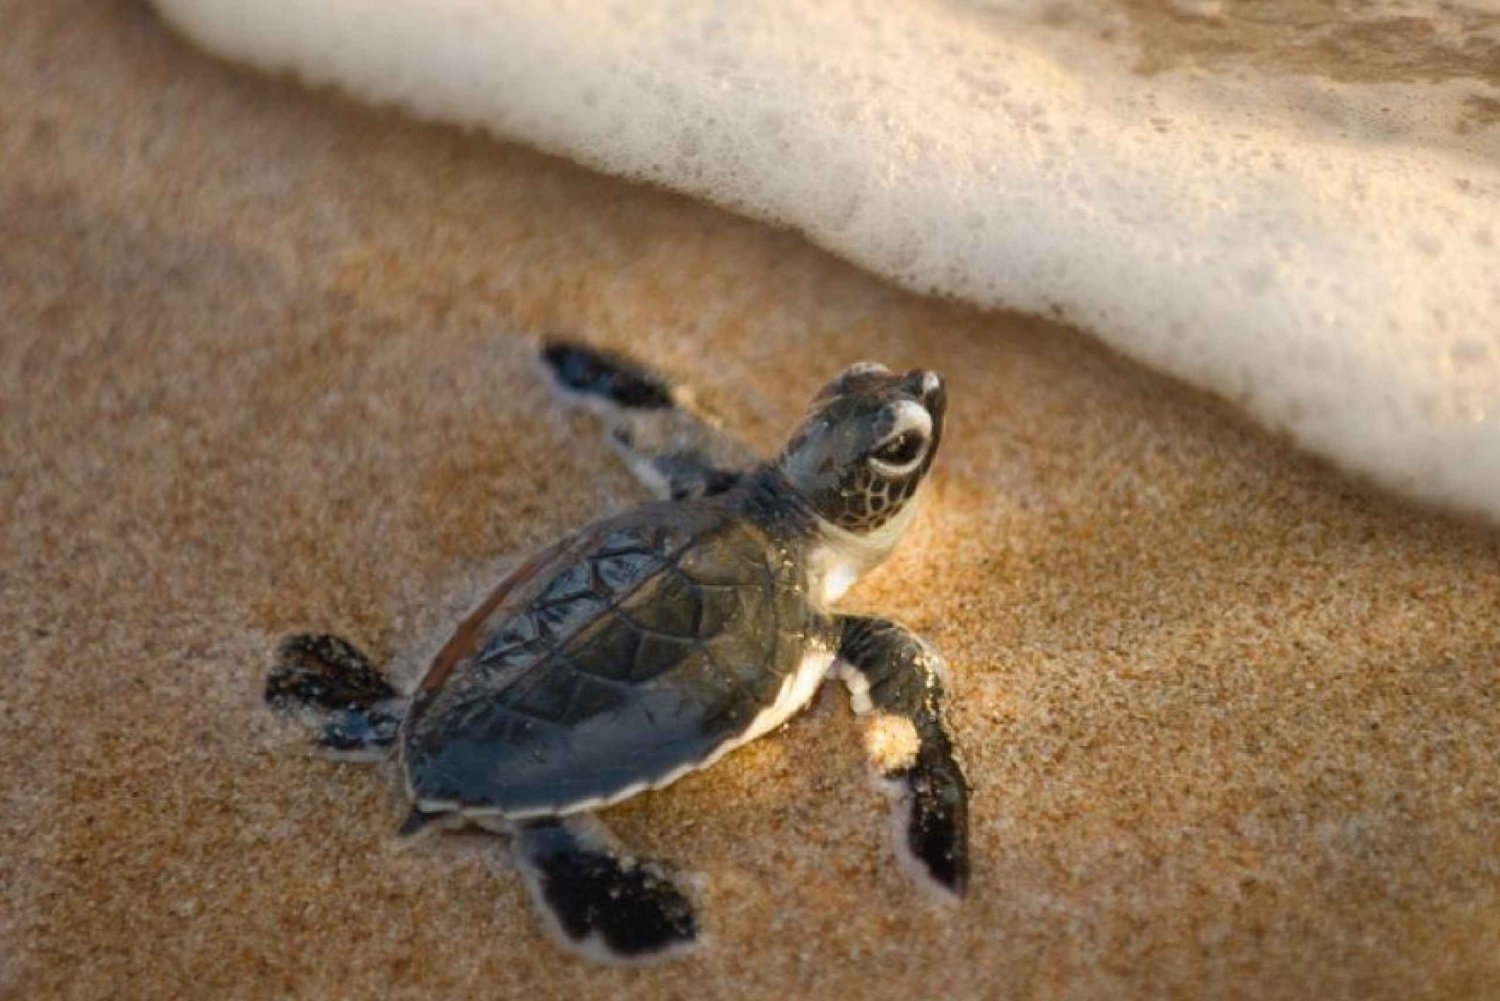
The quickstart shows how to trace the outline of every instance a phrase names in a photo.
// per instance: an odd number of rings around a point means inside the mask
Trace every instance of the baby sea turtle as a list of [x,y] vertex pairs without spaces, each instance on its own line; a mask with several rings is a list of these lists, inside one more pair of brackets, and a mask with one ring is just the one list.
[[807,704],[825,677],[843,679],[857,714],[874,714],[867,735],[872,764],[895,797],[899,853],[919,877],[956,898],[967,882],[967,788],[942,719],[941,659],[925,642],[891,620],[835,613],[830,606],[859,576],[887,557],[908,525],[942,436],[946,401],[943,380],[930,370],[897,374],[874,362],[852,365],[821,390],[800,427],[774,461],[754,463],[742,446],[693,412],[688,394],[624,357],[553,342],[541,352],[547,373],[568,399],[600,413],[621,456],[663,499],[587,526],[549,547],[514,571],[459,625],[407,700],[352,646],[334,636],[304,635],[284,640],[265,695],[273,707],[297,710],[325,748],[347,755],[378,758],[397,746],[412,810],[399,832],[408,837],[435,824],[472,824],[509,835],[530,892],[551,929],[576,952],[626,961],[668,953],[693,944],[698,928],[689,897],[668,866],[627,856],[592,815],[595,811],[714,763],[727,752],[776,728]]

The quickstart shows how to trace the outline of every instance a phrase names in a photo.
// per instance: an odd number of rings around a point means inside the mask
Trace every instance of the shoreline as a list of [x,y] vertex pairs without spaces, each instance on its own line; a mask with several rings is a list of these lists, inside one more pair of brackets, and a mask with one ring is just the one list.
[[[12,652],[0,736],[9,782],[0,816],[0,989],[29,997],[859,997],[1471,997],[1500,976],[1500,874],[1492,866],[1500,820],[1500,532],[1373,493],[1233,414],[1230,404],[1156,374],[1054,324],[911,296],[781,231],[536,154],[260,78],[205,59],[168,34],[142,3],[0,4],[18,29],[0,57],[0,119],[12,123],[0,163],[0,231],[10,249],[0,275],[0,408],[3,446],[0,638]],[[481,837],[441,837],[400,853],[390,843],[401,809],[393,772],[312,760],[258,702],[276,637],[306,627],[342,632],[408,679],[502,565],[559,532],[640,498],[586,422],[559,415],[531,374],[526,336],[566,333],[635,354],[686,382],[759,448],[772,448],[828,373],[861,356],[946,373],[951,420],[926,507],[893,558],[840,605],[902,617],[948,659],[952,721],[973,784],[974,888],[959,911],[926,905],[889,857],[884,802],[867,785],[857,727],[838,692],[824,692],[804,716],[698,775],[609,811],[610,826],[643,854],[672,858],[698,876],[711,945],[686,961],[635,971],[601,970],[562,959],[539,929],[502,846]]]

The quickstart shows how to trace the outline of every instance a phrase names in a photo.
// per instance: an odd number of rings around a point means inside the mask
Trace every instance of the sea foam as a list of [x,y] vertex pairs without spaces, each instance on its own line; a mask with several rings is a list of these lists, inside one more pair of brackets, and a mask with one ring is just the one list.
[[[822,246],[912,288],[1069,320],[1138,360],[1217,391],[1312,450],[1407,494],[1500,518],[1500,126],[1458,120],[1465,101],[1495,101],[1492,79],[1363,85],[1307,76],[1214,75],[1192,67],[1145,75],[1097,41],[1092,9],[991,0],[964,4],[934,0],[733,2],[510,2],[489,0],[154,0],[167,18],[202,45],[225,56],[531,144],[616,174],[647,180],[797,228]],[[1215,4],[1196,3],[1185,16],[1215,17]]]

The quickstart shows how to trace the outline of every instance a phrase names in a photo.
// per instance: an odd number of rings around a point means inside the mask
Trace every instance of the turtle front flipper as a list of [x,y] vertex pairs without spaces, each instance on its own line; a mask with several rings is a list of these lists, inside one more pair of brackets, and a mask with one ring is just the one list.
[[711,495],[731,488],[755,459],[748,448],[691,405],[688,393],[645,367],[623,356],[570,342],[548,341],[542,347],[541,358],[551,382],[570,402],[582,405],[602,417],[610,442],[632,473],[660,498],[671,499]]
[[944,892],[959,897],[965,892],[969,873],[967,815],[967,785],[942,718],[941,659],[925,642],[898,624],[881,618],[846,616],[841,619],[840,674],[849,689],[854,710],[864,719],[866,743],[871,764],[895,795],[900,827],[898,853],[911,859],[922,874]]
[[621,963],[647,961],[672,955],[693,946],[697,937],[696,917],[690,900],[662,863],[626,857],[613,848],[602,824],[587,815],[517,821],[513,833],[517,859],[538,910],[565,947],[593,960]]
[[264,700],[276,711],[300,719],[313,733],[315,743],[333,756],[356,760],[376,760],[386,756],[396,741],[406,702],[358,649],[338,636],[327,634],[300,634],[287,637],[278,645],[276,663],[266,682]]

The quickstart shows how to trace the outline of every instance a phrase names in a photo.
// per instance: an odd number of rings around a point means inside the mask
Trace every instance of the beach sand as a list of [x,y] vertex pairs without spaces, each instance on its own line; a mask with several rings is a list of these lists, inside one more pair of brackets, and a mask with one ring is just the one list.
[[[783,232],[486,139],[420,124],[213,62],[172,37],[142,2],[0,3],[0,605],[4,692],[0,710],[0,995],[18,998],[1063,997],[1478,998],[1500,980],[1500,535],[1382,497],[1295,452],[1218,402],[1116,358],[1073,329],[906,295]],[[952,722],[971,777],[975,881],[961,908],[927,902],[890,861],[884,803],[865,778],[858,731],[841,692],[829,691],[786,729],[667,789],[609,811],[626,842],[696,872],[709,943],[688,960],[639,970],[599,969],[562,956],[542,935],[499,838],[453,835],[397,851],[390,835],[404,812],[394,769],[321,762],[260,706],[259,690],[278,636],[305,628],[345,633],[410,682],[453,623],[519,553],[642,496],[584,419],[558,413],[532,373],[532,337],[558,333],[629,351],[689,384],[761,449],[773,448],[826,376],[858,357],[939,369],[950,379],[951,423],[926,506],[903,547],[845,603],[902,617],[948,656]]]

